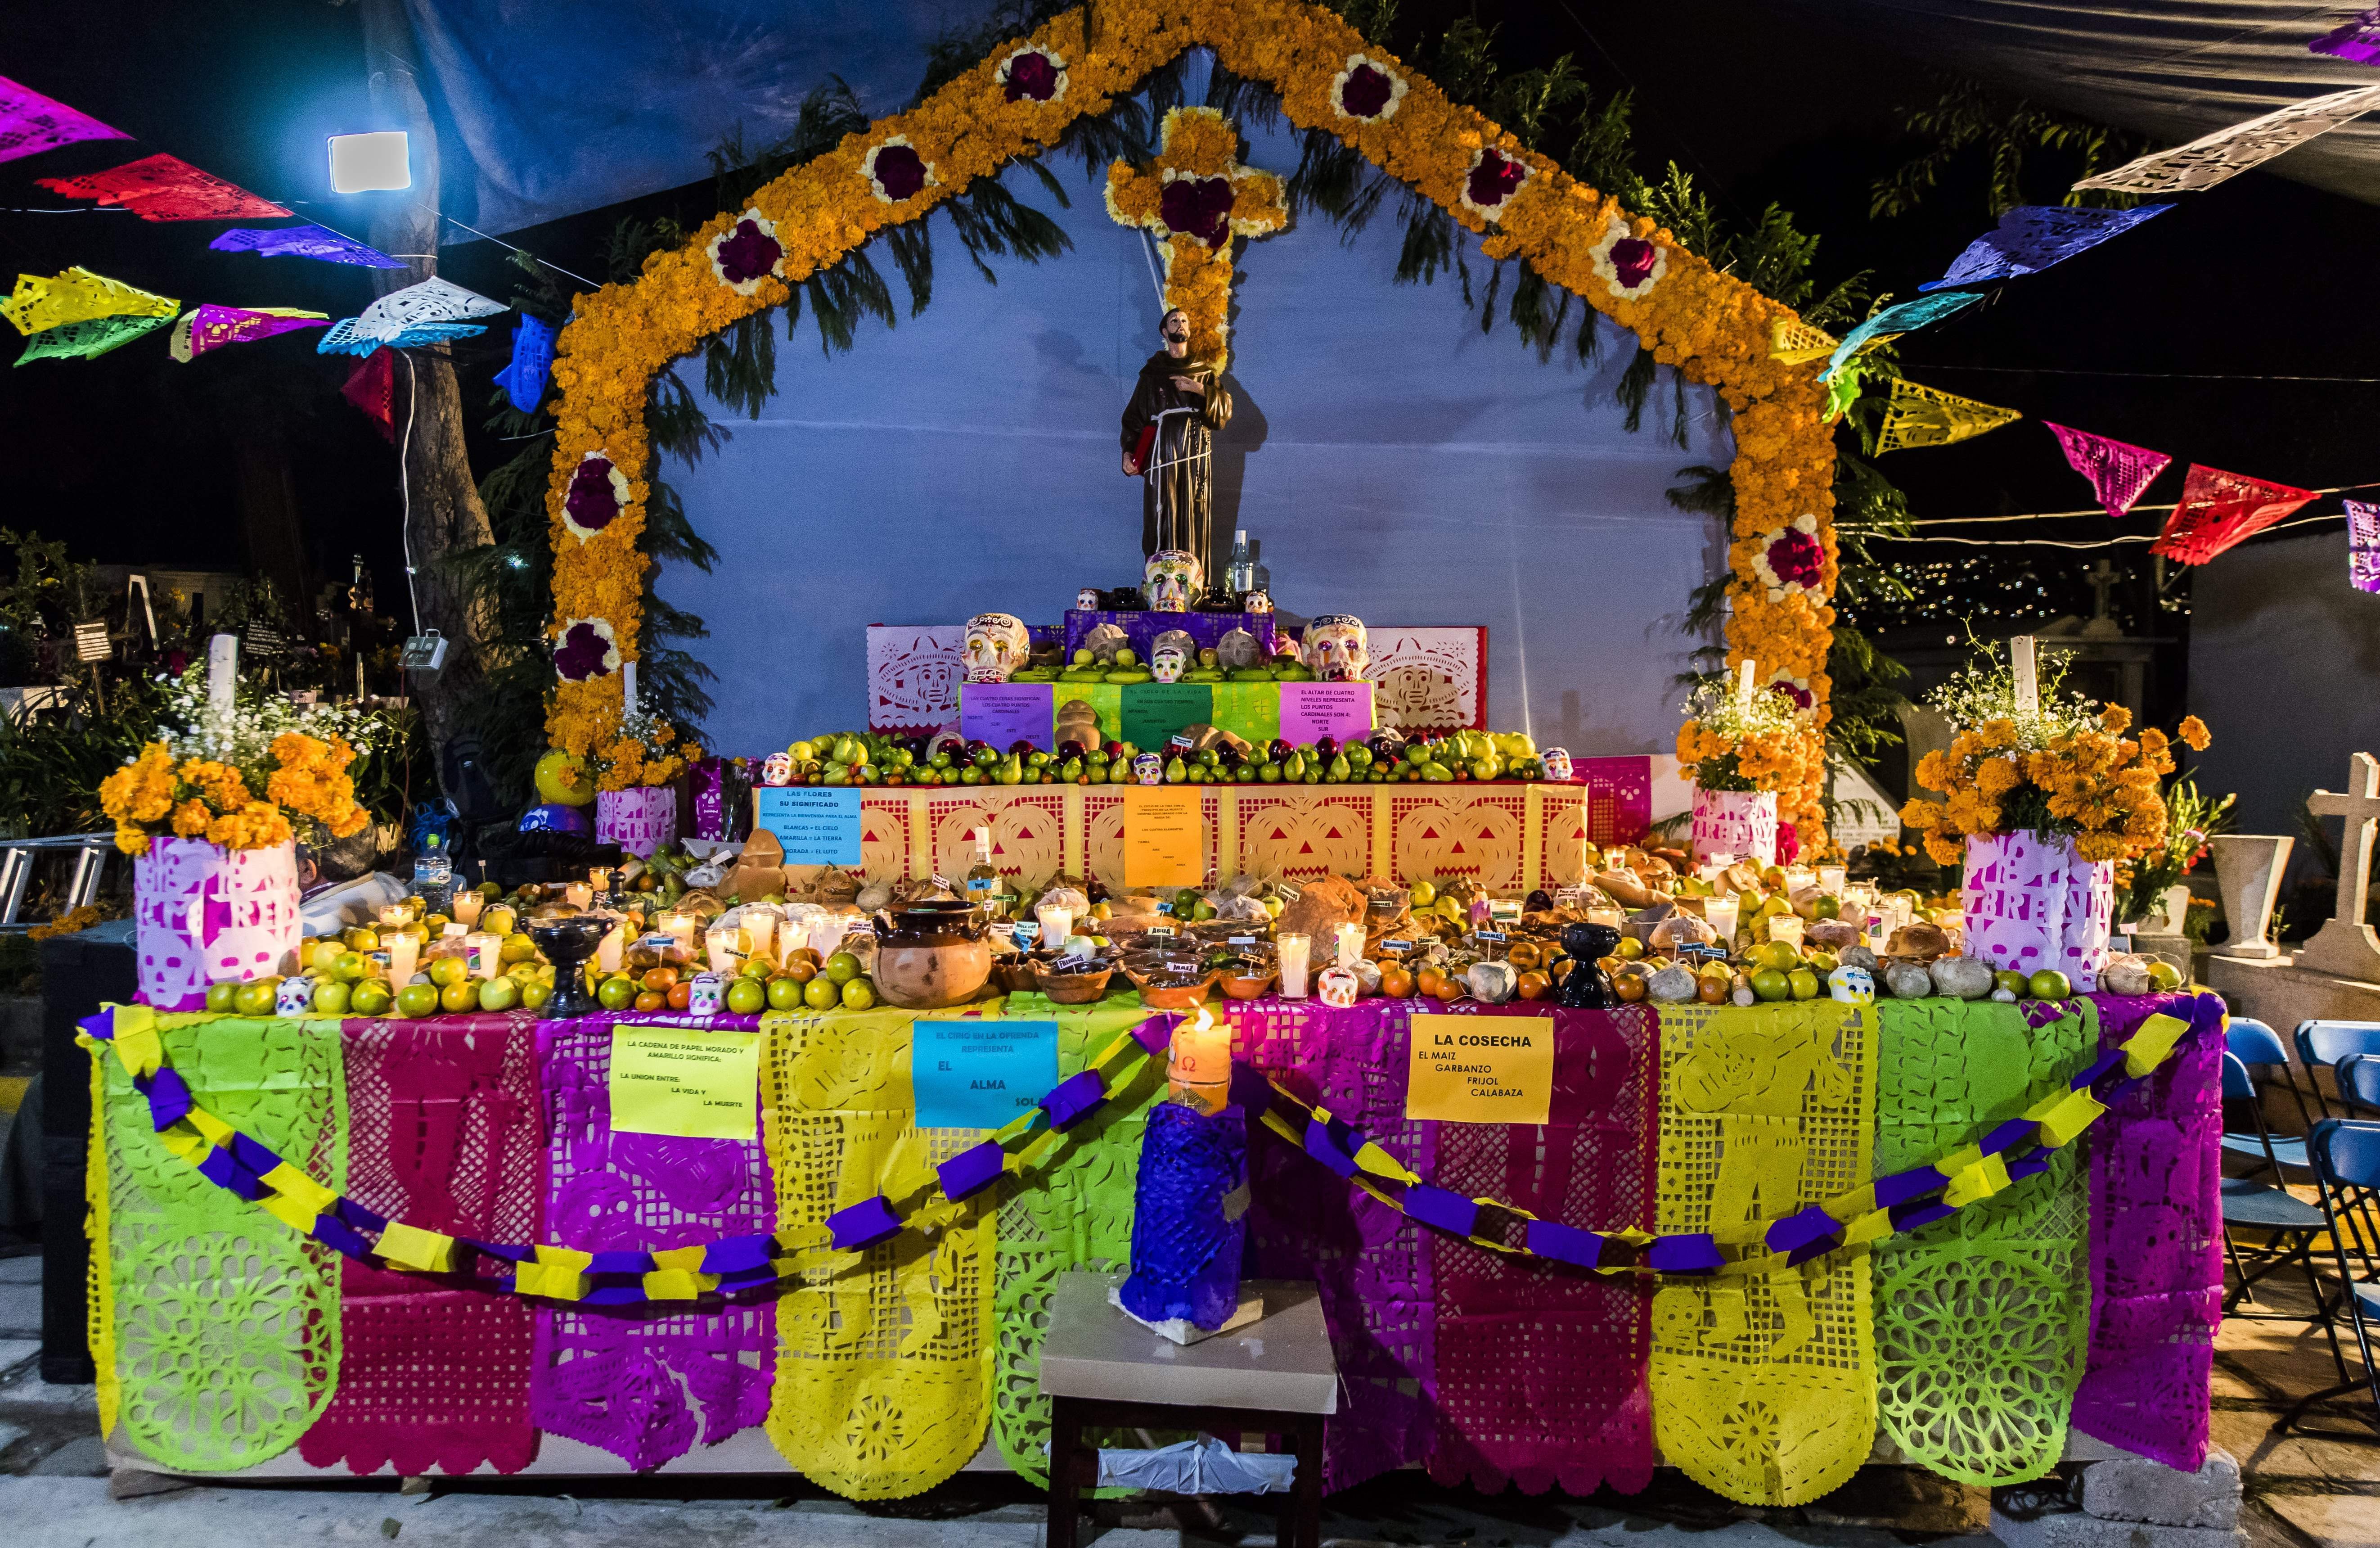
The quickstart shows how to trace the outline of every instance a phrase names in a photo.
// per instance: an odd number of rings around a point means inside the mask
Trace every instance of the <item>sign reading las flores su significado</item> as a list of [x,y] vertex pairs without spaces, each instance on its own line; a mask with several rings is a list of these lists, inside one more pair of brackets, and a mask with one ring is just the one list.
[[755,827],[773,834],[783,850],[783,864],[856,867],[862,864],[860,789],[817,786],[761,786],[756,791]]
[[613,1131],[698,1139],[752,1140],[758,1136],[758,1079],[759,1032],[709,1032],[671,1027],[621,1026],[613,1030],[608,1087]]
[[1414,1120],[1540,1125],[1548,1122],[1553,1068],[1553,1018],[1505,1018],[1417,1014],[1411,1018],[1406,1117]]

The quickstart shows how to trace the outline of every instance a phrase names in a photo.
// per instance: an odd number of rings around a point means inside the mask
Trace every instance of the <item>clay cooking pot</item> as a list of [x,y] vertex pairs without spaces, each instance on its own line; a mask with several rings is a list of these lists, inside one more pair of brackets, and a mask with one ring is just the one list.
[[987,938],[988,923],[974,906],[955,901],[919,901],[880,911],[876,916],[879,941],[873,975],[880,994],[888,1004],[905,1009],[937,1009],[965,1004],[976,997],[990,979],[993,957]]

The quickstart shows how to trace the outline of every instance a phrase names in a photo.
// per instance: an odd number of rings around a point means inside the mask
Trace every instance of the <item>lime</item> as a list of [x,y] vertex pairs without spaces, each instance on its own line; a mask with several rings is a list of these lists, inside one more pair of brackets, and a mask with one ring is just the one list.
[[541,1009],[551,999],[553,993],[552,985],[543,979],[532,979],[523,983],[519,991],[521,1005],[531,1009]]
[[210,984],[206,992],[205,1007],[208,1012],[218,1014],[228,1014],[234,1011],[236,997],[240,985],[237,981],[220,981]]
[[832,1008],[840,1003],[840,989],[833,981],[822,976],[811,980],[803,988],[804,1000],[808,1008],[822,1011]]
[[861,969],[857,957],[849,952],[838,951],[827,958],[823,969],[824,976],[838,986],[849,982],[859,975]]
[[486,1011],[504,1011],[512,1008],[522,1000],[522,987],[516,980],[501,976],[480,983],[478,993],[478,1008]]
[[1824,920],[1840,919],[1840,900],[1832,895],[1823,895],[1814,901],[1814,918]]
[[239,985],[235,994],[234,1008],[239,1014],[249,1016],[269,1016],[274,1011],[278,981],[274,977],[249,981]]
[[380,944],[378,933],[373,930],[363,927],[353,927],[345,932],[344,938],[347,946],[361,953],[379,949]]
[[1818,975],[1808,968],[1796,968],[1787,975],[1791,996],[1794,1000],[1812,1000],[1818,996],[1821,986]]
[[461,981],[445,985],[439,993],[439,1005],[444,1010],[451,1013],[465,1013],[478,1008],[480,982],[466,976]]
[[350,984],[365,977],[369,969],[366,958],[360,953],[351,950],[340,951],[326,969],[331,977],[342,983]]
[[870,1009],[876,1003],[876,993],[872,982],[865,977],[857,977],[844,983],[841,991],[841,1004],[844,1009],[857,1011]]
[[1757,998],[1762,1001],[1783,1001],[1791,997],[1792,990],[1791,980],[1786,972],[1774,968],[1763,967],[1750,974],[1750,985]]
[[311,996],[311,1010],[325,1015],[342,1015],[350,1008],[351,991],[348,983],[332,979],[318,981]]
[[392,993],[384,983],[377,980],[368,980],[354,986],[350,994],[349,1008],[356,1015],[367,1017],[381,1017],[387,1013],[393,1002]]
[[537,948],[532,939],[524,933],[511,933],[503,941],[499,952],[500,960],[505,964],[532,960],[537,955]]
[[1993,974],[1995,990],[2005,990],[2019,997],[2024,997],[2030,990],[2026,975],[2009,969],[1998,969]]
[[2045,969],[2032,974],[2027,983],[2033,998],[2047,1000],[2060,1000],[2070,997],[2073,992],[2066,975],[2058,970]]
[[803,981],[790,976],[779,976],[769,981],[766,986],[766,1000],[770,1008],[779,1010],[791,1010],[800,1008],[805,1005]]
[[434,986],[426,984],[408,984],[397,993],[395,1003],[399,1015],[408,1018],[418,1018],[431,1015],[439,1007],[440,993]]
[[2156,989],[2162,992],[2174,992],[2182,988],[2182,976],[2171,962],[2161,959],[2151,959],[2147,969]]
[[1420,880],[1413,883],[1409,888],[1411,906],[1417,909],[1429,908],[1434,902],[1437,896],[1435,884],[1427,880]]
[[316,971],[328,971],[345,949],[344,944],[331,937],[307,943],[302,954],[304,966]]
[[428,969],[431,982],[442,989],[454,986],[468,978],[468,963],[464,957],[457,956],[435,958],[430,964]]
[[1755,967],[1783,972],[1789,971],[1799,964],[1799,953],[1796,947],[1785,942],[1772,941],[1759,945],[1750,955]]
[[1645,946],[1642,941],[1633,936],[1623,936],[1615,949],[1616,955],[1623,960],[1637,960],[1645,956]]
[[602,981],[597,991],[597,998],[600,1006],[606,1010],[623,1010],[632,1003],[637,992],[636,982],[625,974],[615,974]]
[[767,993],[759,980],[749,977],[739,976],[729,984],[725,993],[725,1006],[730,1012],[741,1015],[759,1013],[767,1003]]

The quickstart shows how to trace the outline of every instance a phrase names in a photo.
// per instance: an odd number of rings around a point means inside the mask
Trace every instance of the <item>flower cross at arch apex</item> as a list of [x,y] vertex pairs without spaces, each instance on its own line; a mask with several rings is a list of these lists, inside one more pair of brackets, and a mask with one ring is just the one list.
[[1224,363],[1234,237],[1259,238],[1287,227],[1289,213],[1281,178],[1239,162],[1240,133],[1235,124],[1213,108],[1176,107],[1165,115],[1158,155],[1141,166],[1112,163],[1105,190],[1108,212],[1120,224],[1153,232],[1165,262],[1165,307],[1183,311],[1191,322],[1191,356]]

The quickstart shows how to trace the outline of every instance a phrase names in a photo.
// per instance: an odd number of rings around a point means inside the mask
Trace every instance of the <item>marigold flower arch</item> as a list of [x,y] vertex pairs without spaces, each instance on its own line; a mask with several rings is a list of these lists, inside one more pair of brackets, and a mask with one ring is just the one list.
[[[1808,364],[1774,359],[1770,343],[1799,324],[1791,311],[1680,247],[1670,233],[1579,181],[1321,8],[1293,0],[1099,0],[1092,36],[1082,7],[1000,49],[912,111],[885,118],[756,192],[749,210],[722,213],[677,250],[651,257],[638,280],[580,296],[556,346],[557,443],[549,496],[557,640],[596,625],[612,650],[573,652],[549,705],[552,744],[587,753],[616,734],[624,703],[618,664],[641,655],[642,531],[652,452],[643,417],[652,377],[714,332],[787,299],[790,289],[891,225],[919,218],[1015,157],[1040,153],[1081,115],[1103,113],[1156,68],[1193,45],[1211,48],[1227,69],[1273,87],[1298,128],[1326,128],[1477,234],[1489,259],[1518,258],[1636,334],[1660,361],[1717,390],[1734,412],[1736,513],[1730,552],[1728,667],[1752,658],[1765,677],[1809,694],[1812,750],[1803,786],[1781,793],[1779,813],[1815,837],[1837,564],[1831,498],[1834,453],[1823,391]],[[1805,551],[1815,537],[1820,563],[1768,564],[1772,543]]]

